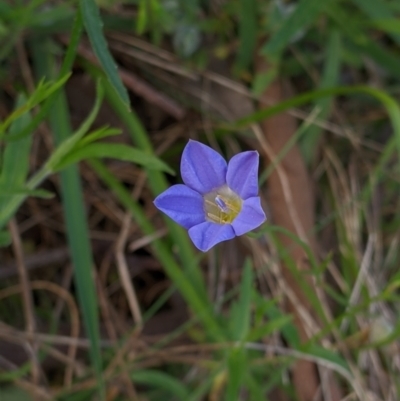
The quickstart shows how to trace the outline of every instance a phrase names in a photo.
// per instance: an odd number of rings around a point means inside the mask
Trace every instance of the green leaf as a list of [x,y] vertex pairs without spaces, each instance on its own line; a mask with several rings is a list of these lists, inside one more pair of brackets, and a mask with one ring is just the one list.
[[156,157],[148,154],[143,151],[134,148],[125,144],[107,143],[93,143],[77,149],[73,151],[62,159],[59,163],[54,166],[54,170],[60,170],[69,165],[90,158],[112,158],[136,163],[150,169],[168,172],[174,174],[173,170],[166,165],[166,164]]
[[21,389],[16,387],[7,387],[1,389],[1,400],[8,401],[32,401],[33,399],[28,393]]
[[[0,179],[0,188],[4,189],[1,191],[3,195],[0,199],[0,211],[2,212],[12,200],[12,194],[9,188],[23,188],[29,171],[30,152],[32,140],[32,135],[30,134],[16,141],[12,142],[6,142],[2,160]],[[17,119],[13,121],[9,130],[11,135],[25,128],[30,122],[30,116],[28,112],[24,112],[26,113],[19,115]],[[22,95],[17,99],[16,110],[23,108],[27,104],[27,99]],[[9,215],[8,219],[12,217]]]
[[292,321],[292,316],[288,315],[279,316],[263,324],[253,328],[249,334],[247,340],[251,342],[261,340],[266,337],[277,331],[281,331],[285,327]]
[[94,121],[97,115],[101,105],[103,98],[103,88],[101,80],[99,79],[96,86],[96,96],[95,103],[89,115],[81,125],[77,131],[70,136],[64,138],[57,148],[53,153],[49,159],[46,164],[46,168],[51,171],[56,170],[56,166],[60,163],[60,161],[70,154],[73,149],[77,147],[82,138],[87,132]]
[[238,301],[231,307],[230,328],[231,336],[232,340],[243,341],[247,336],[250,328],[251,312],[251,300],[252,284],[253,280],[251,260],[247,258],[244,268],[240,288],[240,295]]
[[0,247],[5,247],[11,244],[11,237],[9,232],[7,231],[0,231]]
[[308,26],[312,24],[322,10],[325,9],[332,0],[327,0],[323,1],[319,0],[300,0],[297,4],[295,9],[291,15],[286,19],[278,31],[276,32],[262,49],[263,54],[271,56],[276,56],[289,44],[292,39],[300,30],[308,28]]
[[381,19],[373,21],[371,25],[387,33],[393,33],[400,34],[400,23],[399,19],[395,18],[390,18],[386,19]]
[[109,51],[107,43],[102,30],[103,23],[102,22],[99,10],[94,0],[80,0],[80,7],[82,14],[85,28],[87,32],[94,51],[100,62],[109,81],[119,96],[128,108],[130,105],[128,93],[121,80],[118,73],[117,67],[112,56]]
[[[64,218],[66,226],[66,231],[74,274],[74,281],[87,337],[90,343],[89,349],[92,367],[96,378],[96,386],[101,400],[106,400],[102,361],[102,354],[100,348],[99,317],[97,296],[93,274],[94,263],[84,202],[81,182],[79,172],[76,166],[71,166],[60,173],[61,191]],[[52,100],[52,107],[49,117],[51,130],[58,150],[62,144],[66,143],[67,153],[74,146],[89,129],[101,103],[101,86],[98,82],[96,102],[91,113],[72,139],[71,119],[68,112],[68,106],[65,94],[62,90]],[[31,42],[34,63],[39,76],[54,76],[54,67],[57,63],[52,53],[47,50],[49,42],[37,39]]]
[[[159,371],[153,370],[142,370],[133,373],[131,375],[134,382],[139,384],[148,385],[152,389],[157,388],[165,390],[173,396],[182,401],[187,401],[189,398],[189,392],[182,382],[167,374]],[[167,399],[171,399],[168,396]]]
[[0,185],[0,198],[5,197],[9,197],[15,195],[19,195],[23,194],[23,195],[36,197],[40,198],[44,198],[48,199],[54,197],[54,194],[49,191],[48,191],[41,189],[32,190],[28,188],[24,187],[10,187],[2,185]]
[[77,147],[82,147],[87,145],[100,139],[102,139],[110,136],[119,135],[122,131],[119,129],[104,127],[101,128],[89,134],[80,140],[78,144],[77,143]]
[[307,350],[305,352],[311,355],[324,359],[337,365],[341,367],[347,371],[349,371],[349,367],[346,361],[337,353],[333,351],[326,348],[320,346],[316,344],[311,344],[313,345],[307,346]]
[[[319,86],[320,89],[328,88],[337,85],[341,63],[341,34],[336,30],[332,30],[329,35],[329,39],[327,44],[326,59],[323,74]],[[305,160],[308,165],[310,165],[314,159],[315,154],[318,148],[319,139],[322,132],[322,128],[316,125],[309,125],[306,129],[300,142],[300,147]],[[326,120],[329,115],[332,103],[332,98],[320,98],[315,101],[315,106],[319,112],[317,118],[322,121]]]
[[239,22],[239,47],[236,60],[236,68],[238,72],[246,69],[250,66],[253,59],[257,41],[257,0],[240,0],[240,6],[239,11],[240,15]]
[[[398,44],[400,44],[400,31],[397,30],[396,25],[399,26],[399,21],[396,14],[391,9],[389,5],[386,1],[380,0],[352,0],[352,2],[358,6],[373,22],[373,23],[377,23],[380,28],[385,31],[391,34],[391,38]],[[383,26],[379,26],[380,23],[380,20]],[[383,21],[387,22],[387,24],[383,24]]]
[[70,74],[66,74],[66,75],[55,81],[44,82],[44,80],[40,81],[35,90],[29,97],[24,104],[20,105],[14,112],[10,114],[4,122],[0,124],[0,140],[5,132],[11,124],[11,123],[49,97],[61,88],[69,78]]
[[243,347],[239,346],[234,348],[229,351],[228,360],[228,373],[227,386],[225,400],[227,401],[240,400],[240,391],[246,377],[246,373],[248,368],[249,362],[247,356],[247,351]]
[[[32,140],[32,136],[28,135],[18,141],[6,143],[5,149],[3,153],[0,180],[0,186],[5,186],[9,185],[18,186],[22,186],[25,182],[29,169],[29,157]],[[26,112],[19,115],[18,119],[15,120],[11,126],[9,132],[12,134],[21,130],[28,125],[31,119],[29,114]],[[22,109],[27,102],[26,98],[24,96],[20,95],[17,101],[16,109]]]

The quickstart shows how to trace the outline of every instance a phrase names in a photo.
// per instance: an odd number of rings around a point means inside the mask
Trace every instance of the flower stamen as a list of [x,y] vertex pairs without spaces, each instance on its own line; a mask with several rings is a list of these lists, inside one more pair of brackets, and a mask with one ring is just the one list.
[[205,195],[204,196],[204,208],[206,220],[219,224],[230,224],[237,216],[240,212],[242,207],[242,201],[240,197],[227,186],[226,185]]

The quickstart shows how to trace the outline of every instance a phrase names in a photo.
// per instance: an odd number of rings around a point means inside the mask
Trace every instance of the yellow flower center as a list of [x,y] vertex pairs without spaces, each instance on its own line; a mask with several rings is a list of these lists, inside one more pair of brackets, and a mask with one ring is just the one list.
[[206,217],[206,220],[220,224],[230,224],[235,219],[242,209],[242,199],[226,185],[203,196],[204,200],[204,209]]

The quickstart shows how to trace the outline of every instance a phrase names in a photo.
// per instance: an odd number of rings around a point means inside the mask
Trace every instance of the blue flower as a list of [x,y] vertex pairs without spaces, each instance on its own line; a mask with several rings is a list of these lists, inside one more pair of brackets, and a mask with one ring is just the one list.
[[184,149],[181,161],[181,173],[184,184],[178,184],[171,187],[157,197],[154,202],[155,206],[176,222],[188,230],[189,236],[198,249],[205,252],[218,243],[244,234],[260,226],[266,219],[258,194],[258,174],[259,156],[256,151],[248,151],[240,153],[231,158],[228,165],[221,155],[209,147],[199,142],[190,140]]

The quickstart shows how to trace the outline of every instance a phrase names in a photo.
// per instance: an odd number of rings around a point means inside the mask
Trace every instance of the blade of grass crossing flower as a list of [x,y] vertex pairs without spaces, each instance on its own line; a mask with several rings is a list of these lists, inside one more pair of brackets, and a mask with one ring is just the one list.
[[100,62],[109,81],[128,110],[130,103],[128,93],[121,80],[118,73],[117,67],[113,58],[108,49],[108,45],[104,36],[102,27],[103,25],[98,7],[94,0],[80,0],[80,9],[82,13],[85,28],[94,51]]
[[[105,390],[102,374],[102,359],[100,349],[100,342],[98,318],[98,308],[95,288],[92,271],[94,265],[93,261],[85,210],[81,183],[77,166],[70,166],[61,173],[61,185],[62,201],[66,227],[66,231],[74,269],[75,282],[87,334],[90,341],[90,354],[94,370],[96,374],[101,398],[105,398]],[[64,92],[60,91],[53,99],[53,106],[49,118],[51,129],[54,134],[55,141],[58,145],[69,138],[72,132],[70,125],[70,118],[68,114],[68,108]],[[38,76],[53,76],[56,63],[51,53],[48,49],[48,42],[34,42],[32,46],[35,66]]]
[[[207,293],[204,284],[201,272],[196,265],[194,254],[192,250],[192,246],[185,231],[171,220],[166,217],[166,223],[172,238],[178,246],[178,250],[182,263],[183,267],[191,282],[196,285],[196,288],[202,298],[207,300]],[[115,110],[128,129],[133,142],[141,149],[148,154],[154,154],[151,143],[146,132],[139,119],[133,110],[129,112],[125,107],[113,89],[109,84],[105,83],[105,91],[107,99],[110,104]],[[164,175],[158,171],[146,170],[151,190],[155,196],[164,191],[168,186]],[[92,73],[96,74],[95,71],[91,70]]]
[[[222,341],[225,337],[217,321],[215,320],[210,303],[206,297],[201,297],[198,292],[196,287],[197,283],[193,283],[189,281],[184,270],[179,266],[170,252],[162,240],[156,239],[151,244],[155,254],[164,267],[167,273],[171,278],[178,289],[182,294],[188,304],[195,312],[197,317],[202,320],[204,325],[207,329],[213,339]],[[89,163],[96,173],[112,191],[121,203],[131,214],[135,221],[146,236],[155,232],[154,228],[148,220],[142,208],[138,203],[134,201],[129,193],[123,186],[109,171],[99,160],[92,159]]]

